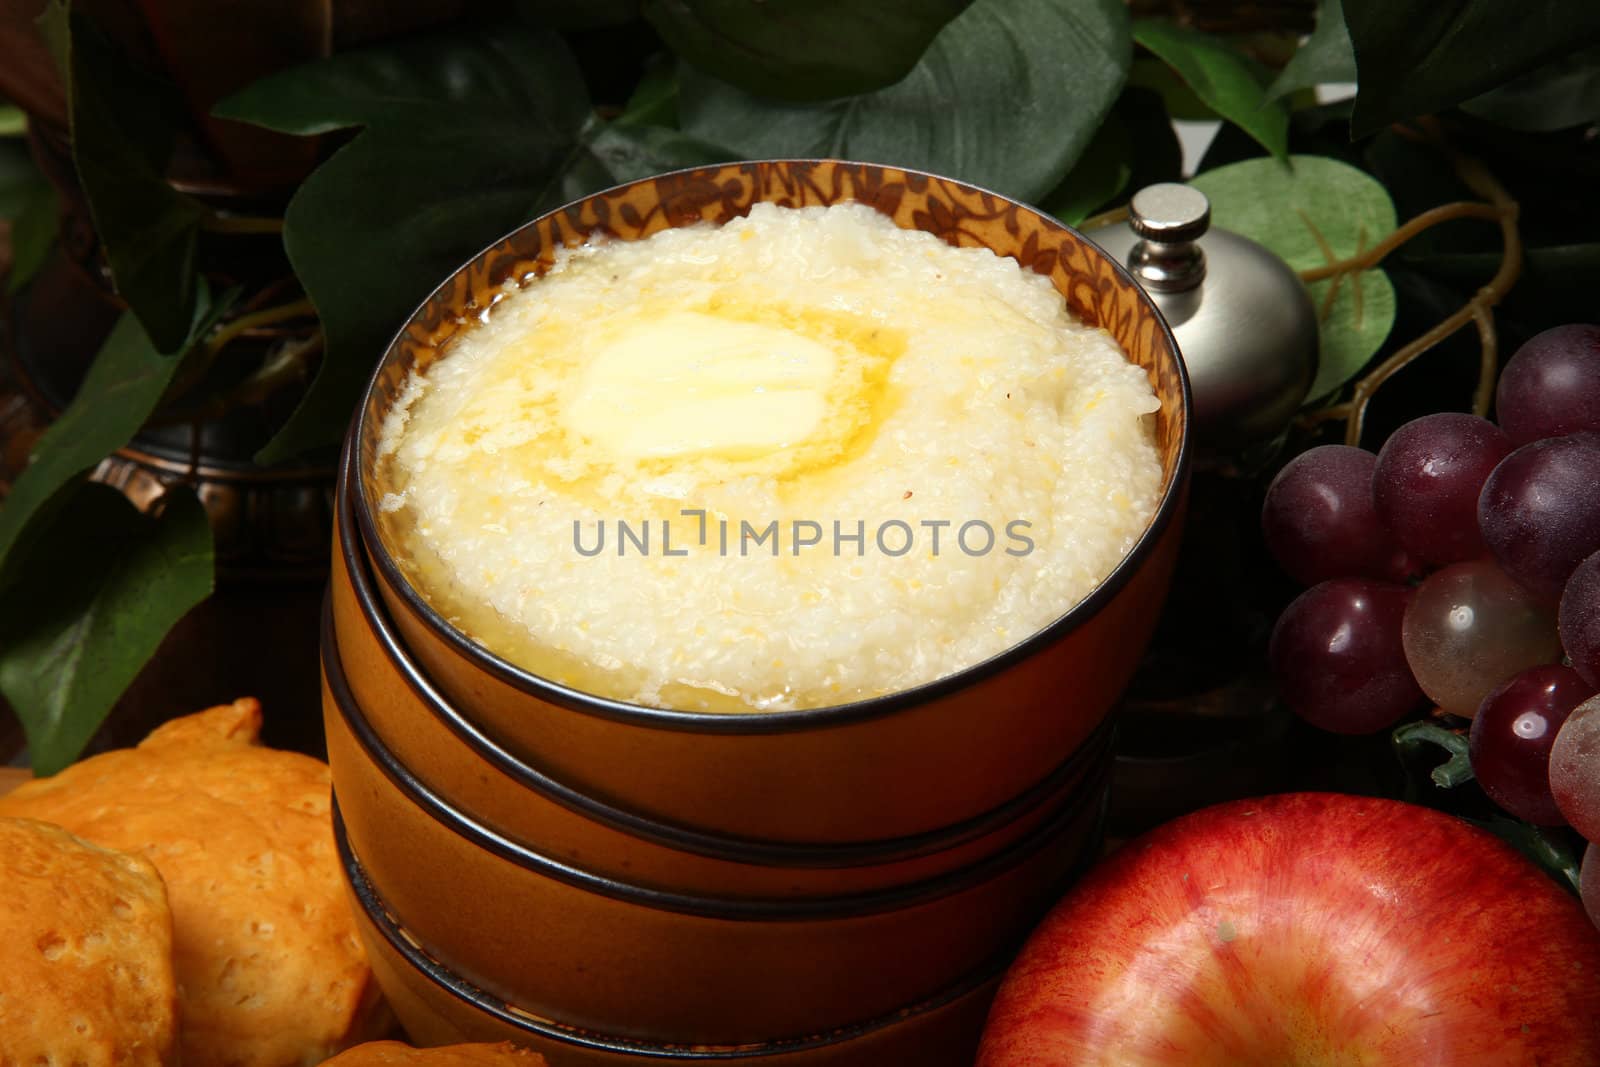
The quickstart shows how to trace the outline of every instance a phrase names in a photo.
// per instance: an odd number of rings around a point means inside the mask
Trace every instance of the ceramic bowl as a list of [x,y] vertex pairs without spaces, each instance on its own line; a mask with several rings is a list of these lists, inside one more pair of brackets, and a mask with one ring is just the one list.
[[1111,724],[1107,722],[1046,779],[979,818],[912,837],[842,844],[773,842],[711,834],[655,820],[585,795],[518,758],[479,728],[437,689],[406,650],[378,594],[366,557],[353,537],[348,495],[341,494],[329,601],[333,623],[322,635],[329,672],[347,682],[351,697],[350,718],[359,717],[393,758],[451,805],[513,839],[605,875],[656,888],[717,895],[836,895],[915,882],[970,865],[1028,835],[1050,818],[1088,776],[1101,773],[1109,756]]
[[[1017,202],[947,179],[878,165],[814,160],[750,162],[684,171],[631,183],[575,202],[519,229],[463,266],[426,300],[394,339],[376,369],[349,440],[354,474],[346,488],[382,599],[403,645],[440,693],[505,750],[583,795],[654,820],[714,835],[815,844],[868,842],[911,837],[981,818],[1044,781],[1095,732],[1131,676],[1156,620],[1171,575],[1188,485],[1189,386],[1171,334],[1148,297],[1117,263],[1076,232]],[[502,284],[547,270],[557,250],[597,234],[632,241],[669,227],[740,217],[757,201],[804,207],[843,201],[867,203],[903,227],[932,231],[953,244],[984,246],[1050,278],[1079,320],[1106,328],[1130,358],[1147,371],[1161,404],[1154,423],[1164,476],[1157,511],[1130,552],[1095,590],[1049,625],[997,656],[927,684],[878,698],[807,710],[742,714],[691,713],[601,698],[529,673],[488,652],[441,617],[400,571],[379,503],[389,488],[377,459],[378,431],[410,372],[439,359],[451,338],[489,307]],[[367,708],[380,732],[399,738],[405,730],[387,720],[406,712],[377,703]]]
[[417,1044],[426,1046],[479,1041],[509,1041],[544,1054],[554,1067],[676,1067],[712,1063],[736,1067],[876,1067],[914,1063],[920,1067],[970,1067],[1004,961],[987,964],[937,995],[866,1022],[790,1037],[723,1045],[686,1045],[626,1038],[577,1027],[529,1011],[475,986],[431,957],[392,915],[349,848],[342,824],[335,820],[335,833],[360,932],[372,967],[402,1026]]
[[474,984],[530,1011],[604,1033],[652,1041],[741,1043],[862,1023],[938,993],[1018,942],[1096,850],[1103,821],[1107,764],[1085,779],[1024,837],[962,869],[889,888],[831,896],[737,897],[669,892],[589,870],[583,856],[558,856],[518,842],[465,814],[417,779],[388,751],[357,708],[335,656],[325,661],[324,716],[336,797],[352,851],[398,921],[430,955]]

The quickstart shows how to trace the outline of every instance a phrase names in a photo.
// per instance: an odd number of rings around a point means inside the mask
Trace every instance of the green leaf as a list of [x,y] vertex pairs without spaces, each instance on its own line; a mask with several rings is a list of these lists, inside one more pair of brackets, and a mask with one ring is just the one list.
[[365,129],[303,182],[286,211],[284,246],[323,323],[327,347],[321,367],[301,405],[257,459],[269,464],[340,440],[375,361],[415,307],[461,263],[524,221],[597,189],[657,171],[729,158],[727,152],[660,128],[607,125],[594,118],[578,66],[560,37],[551,31],[482,25],[355,51],[267,77],[221,103],[215,114],[302,136],[355,126]]
[[41,186],[48,186],[48,181],[34,162],[25,143],[18,141],[2,141],[0,145],[0,219],[14,219],[19,216],[34,197]]
[[1273,155],[1283,159],[1287,153],[1288,107],[1283,102],[1269,100],[1265,92],[1266,75],[1263,69],[1216,37],[1163,21],[1139,20],[1133,24],[1133,39],[1171,66],[1204,103],[1222,117],[1245,130]]
[[20,570],[23,556],[32,570],[34,550],[51,513],[59,507],[73,481],[130,440],[157,405],[186,347],[205,334],[231,303],[231,294],[211,307],[203,289],[187,344],[171,355],[160,352],[132,314],[124,314],[103,343],[71,403],[36,442],[27,464],[0,507],[0,590],[5,588]]
[[1600,3],[1565,0],[1344,0],[1344,14],[1356,55],[1359,88],[1353,119],[1353,135],[1364,136],[1397,121],[1442,110],[1484,93],[1516,77],[1600,41]]
[[518,16],[532,26],[577,30],[596,29],[619,25],[633,20],[639,16],[640,0],[517,0],[516,7]]
[[44,264],[55,241],[58,229],[59,201],[54,187],[48,184],[33,186],[20,205],[20,209],[12,220],[11,241],[12,260],[7,281],[7,292],[14,295],[33,277]]
[[1266,93],[1271,100],[1322,84],[1355,82],[1357,74],[1354,52],[1344,18],[1341,0],[1319,0],[1314,31],[1285,66]]
[[26,133],[27,127],[27,120],[26,113],[19,107],[9,104],[0,104],[0,137],[20,137]]
[[669,55],[661,54],[651,60],[615,121],[619,125],[655,125],[672,128],[678,127],[678,103],[679,87],[676,66]]
[[[1394,208],[1383,186],[1359,169],[1325,157],[1294,155],[1287,165],[1265,158],[1243,161],[1197,175],[1192,184],[1211,198],[1213,223],[1258,241],[1299,270],[1317,267],[1353,255],[1382,239],[1397,226]],[[1393,287],[1382,270],[1373,269],[1315,283],[1307,288],[1319,312],[1320,369],[1308,397],[1315,400],[1344,385],[1362,369],[1386,339],[1397,312]],[[1337,286],[1330,306],[1327,294]]]
[[728,150],[664,127],[647,125],[630,126],[615,122],[608,124],[594,118],[584,130],[584,151],[580,153],[565,181],[564,201],[576,198],[598,189],[678,169],[734,160],[737,156]]
[[929,170],[1033,202],[1056,187],[1088,144],[1124,84],[1131,54],[1127,12],[1120,0],[979,0],[942,31],[904,80],[878,92],[816,104],[786,104],[757,97],[687,68],[681,72],[680,114],[686,132],[730,148],[745,158],[838,157]]
[[1133,144],[1126,125],[1113,112],[1102,125],[1077,163],[1058,187],[1042,200],[1040,206],[1066,224],[1075,226],[1118,196],[1127,186],[1132,174]]
[[1153,56],[1138,56],[1132,61],[1127,86],[1149,90],[1158,95],[1170,120],[1189,121],[1213,121],[1219,118],[1218,113],[1203,101],[1173,68],[1162,60]]
[[195,254],[203,208],[195,200],[175,191],[163,176],[185,108],[171,86],[158,81],[131,64],[123,52],[102,37],[82,14],[68,11],[66,0],[50,0],[37,24],[58,57],[65,57],[73,159],[117,288],[160,349],[170,351],[182,344],[194,315],[197,287]]
[[157,648],[168,629],[213,589],[213,546],[209,522],[199,500],[186,488],[167,493],[159,519],[145,518],[116,489],[85,482],[64,500],[26,576],[5,595],[0,627],[0,687],[24,726],[36,774],[58,772],[79,754],[125,688]]
[[1476,117],[1515,129],[1533,132],[1548,132],[1585,124],[1600,118],[1600,46],[1569,55],[1529,72],[1485,94],[1463,102],[1460,109]]
[[35,164],[26,144],[20,140],[0,141],[0,219],[11,219],[11,264],[7,281],[7,293],[16,293],[41,267],[55,238],[58,218],[58,198],[54,188]]
[[797,102],[868,93],[904,79],[942,29],[962,12],[972,0],[767,0],[644,0],[643,12],[675,53],[709,75],[759,95]]

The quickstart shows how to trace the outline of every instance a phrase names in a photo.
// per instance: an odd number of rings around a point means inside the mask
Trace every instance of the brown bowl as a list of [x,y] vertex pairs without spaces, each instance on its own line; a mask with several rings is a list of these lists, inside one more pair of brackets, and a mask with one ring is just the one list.
[[352,698],[346,717],[358,718],[400,765],[462,812],[549,855],[580,862],[591,871],[637,884],[691,893],[776,896],[835,895],[907,884],[968,866],[1028,835],[1051,817],[1088,776],[1102,772],[1110,751],[1111,722],[1107,722],[1051,775],[1002,806],[964,823],[907,838],[845,843],[770,842],[706,833],[654,820],[584,795],[508,752],[440,694],[406,651],[374,586],[367,559],[353,537],[348,494],[339,494],[335,553],[329,597],[333,626],[322,635],[329,673],[346,681]]
[[[949,179],[878,165],[815,160],[751,162],[677,172],[604,191],[530,223],[474,258],[429,297],[395,338],[377,368],[352,432],[354,477],[346,487],[382,596],[404,645],[439,692],[507,750],[582,794],[649,818],[709,833],[772,841],[855,843],[918,835],[978,818],[1044,780],[1093,734],[1125,686],[1147,642],[1169,583],[1186,499],[1190,400],[1188,383],[1172,336],[1149,298],[1118,264],[1080,234],[1017,202]],[[627,241],[699,221],[726,222],[760,202],[803,207],[845,201],[867,203],[903,227],[932,231],[953,244],[982,245],[1050,278],[1078,319],[1107,329],[1129,357],[1147,371],[1161,404],[1155,423],[1164,476],[1158,509],[1134,548],[1096,589],[1048,626],[1001,654],[933,682],[893,694],[832,707],[751,714],[690,713],[601,698],[542,678],[493,655],[443,619],[405,578],[393,557],[377,503],[389,489],[376,462],[378,431],[410,372],[440,359],[450,339],[490,305],[501,284],[547,270],[557,250],[599,233]],[[366,708],[386,734],[392,734],[385,707]]]
[[343,826],[336,818],[335,833],[359,928],[373,970],[400,1022],[415,1043],[426,1046],[475,1041],[510,1041],[543,1054],[554,1067],[675,1067],[692,1064],[725,1063],[733,1067],[885,1067],[913,1064],[923,1067],[970,1067],[1005,960],[995,961],[934,996],[867,1022],[801,1036],[721,1045],[650,1042],[586,1030],[533,1013],[471,984],[429,955],[393,917],[349,849]]
[[467,980],[530,1011],[602,1032],[653,1041],[740,1043],[858,1024],[934,995],[1018,942],[1096,849],[1105,809],[1106,766],[1085,780],[1028,836],[966,868],[891,888],[833,896],[731,897],[670,892],[595,873],[580,858],[556,857],[511,839],[465,814],[417,779],[387,750],[355,705],[335,656],[325,663],[324,716],[338,804],[351,847],[397,920],[431,956]]

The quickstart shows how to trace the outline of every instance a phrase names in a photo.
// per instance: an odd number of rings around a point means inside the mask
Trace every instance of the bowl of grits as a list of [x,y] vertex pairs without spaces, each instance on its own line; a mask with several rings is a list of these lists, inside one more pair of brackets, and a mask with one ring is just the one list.
[[[345,492],[384,607],[409,654],[444,698],[507,751],[575,791],[669,824],[777,843],[864,843],[920,834],[983,816],[1042,782],[1100,728],[1142,654],[1169,582],[1187,486],[1189,389],[1172,336],[1139,285],[1083,236],[1018,202],[947,179],[883,166],[823,160],[741,163],[668,174],[596,194],[520,228],[461,268],[422,304],[382,357],[350,435]],[[404,732],[403,709],[364,707],[380,734]]]

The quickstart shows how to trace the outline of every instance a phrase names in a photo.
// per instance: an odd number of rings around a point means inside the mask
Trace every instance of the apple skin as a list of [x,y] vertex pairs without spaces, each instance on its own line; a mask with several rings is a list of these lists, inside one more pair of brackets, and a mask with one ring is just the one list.
[[977,1067],[1254,1067],[1595,1067],[1600,1064],[1600,936],[1576,899],[1494,836],[1440,812],[1391,800],[1303,792],[1220,805],[1175,820],[1126,845],[1089,873],[1033,932],[999,988],[981,1043]]

